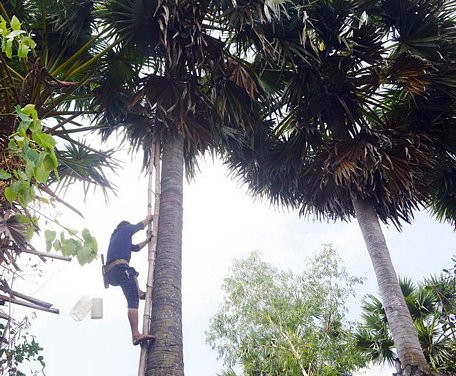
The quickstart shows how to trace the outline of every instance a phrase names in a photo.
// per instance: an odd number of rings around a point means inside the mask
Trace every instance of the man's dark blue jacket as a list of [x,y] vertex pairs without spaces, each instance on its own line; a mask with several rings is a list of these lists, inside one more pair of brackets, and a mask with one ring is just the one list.
[[107,254],[106,265],[117,259],[124,259],[129,262],[131,258],[131,252],[136,252],[140,249],[138,245],[132,245],[132,236],[137,232],[144,228],[144,224],[140,222],[135,225],[128,223],[118,226],[114,231],[111,236]]

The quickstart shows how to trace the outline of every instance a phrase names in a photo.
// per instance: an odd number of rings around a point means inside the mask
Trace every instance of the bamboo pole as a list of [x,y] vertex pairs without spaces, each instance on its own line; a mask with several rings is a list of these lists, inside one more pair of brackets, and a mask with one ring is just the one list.
[[10,303],[19,305],[34,309],[41,310],[47,312],[58,314],[59,314],[59,310],[58,309],[42,307],[37,305],[18,300],[14,298],[9,297],[5,295],[0,294],[0,301],[5,301]]
[[[147,285],[145,301],[145,309],[143,319],[143,334],[150,334],[150,323],[152,307],[152,296],[156,248],[159,216],[160,196],[160,181],[161,177],[160,170],[160,143],[156,142],[151,149],[151,160],[149,168],[148,197],[148,215],[152,214],[152,198],[154,194],[153,219],[152,224],[149,224],[148,231],[148,235],[152,235],[148,244],[148,266]],[[138,376],[145,376],[146,368],[148,346],[142,346],[141,349],[139,366],[138,371]],[[155,177],[154,190],[152,189],[153,179],[153,171],[155,168]]]
[[53,254],[40,252],[35,249],[34,247],[29,244],[30,249],[21,249],[21,252],[29,254],[35,255],[41,258],[47,258],[54,259],[62,261],[66,261],[68,262],[73,260],[71,259],[73,258],[64,256]]
[[12,297],[15,298],[19,298],[40,306],[44,307],[45,308],[50,308],[54,305],[51,303],[46,302],[33,297],[31,297],[13,290],[9,287],[8,283],[4,280],[0,281],[1,285],[0,286],[0,290],[8,294]]

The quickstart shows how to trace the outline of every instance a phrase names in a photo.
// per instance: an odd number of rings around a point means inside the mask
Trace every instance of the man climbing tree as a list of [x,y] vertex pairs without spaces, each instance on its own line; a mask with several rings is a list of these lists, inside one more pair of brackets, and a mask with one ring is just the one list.
[[155,339],[150,334],[140,334],[138,327],[138,313],[139,299],[145,299],[145,293],[139,289],[137,279],[138,273],[134,268],[129,266],[131,256],[131,252],[136,252],[143,248],[148,242],[148,239],[136,245],[132,244],[132,236],[137,232],[143,229],[147,224],[153,220],[153,215],[149,215],[143,220],[136,224],[132,224],[127,221],[121,221],[113,232],[111,236],[107,254],[106,266],[103,267],[103,274],[105,283],[115,286],[120,286],[127,300],[128,314],[128,318],[131,328],[133,345],[137,345],[146,341]]

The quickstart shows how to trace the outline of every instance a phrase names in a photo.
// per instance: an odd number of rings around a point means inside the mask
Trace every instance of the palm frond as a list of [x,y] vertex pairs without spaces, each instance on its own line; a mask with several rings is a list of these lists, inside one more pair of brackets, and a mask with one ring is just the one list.
[[87,194],[90,185],[102,189],[106,199],[109,192],[115,192],[116,188],[109,179],[106,174],[108,170],[115,172],[119,166],[119,162],[113,158],[114,150],[103,151],[95,151],[81,143],[73,143],[67,143],[65,150],[58,150],[56,153],[59,163],[58,170],[58,178],[54,173],[50,177],[49,184],[55,184],[58,191],[66,191],[68,187],[76,182],[82,182],[84,186],[84,192]]

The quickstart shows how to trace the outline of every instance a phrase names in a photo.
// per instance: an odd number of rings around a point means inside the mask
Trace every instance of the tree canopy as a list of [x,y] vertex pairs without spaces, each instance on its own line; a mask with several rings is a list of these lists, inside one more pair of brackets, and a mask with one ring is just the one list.
[[[409,279],[401,279],[400,285],[415,325],[423,351],[433,371],[443,376],[448,376],[456,374],[456,334],[455,330],[456,324],[456,318],[454,314],[456,307],[456,279],[455,275],[456,259],[453,258],[454,267],[444,270],[439,276],[431,276],[416,284]],[[393,341],[390,334],[388,322],[383,305],[379,299],[371,294],[364,299],[362,306],[362,317],[360,329],[357,335],[357,342],[361,350],[369,356],[370,360],[376,363],[388,363],[393,364],[397,358]]]
[[234,260],[232,268],[223,285],[224,301],[218,312],[212,317],[209,331],[207,333],[207,341],[216,350],[228,368],[241,367],[244,375],[257,375],[261,374],[276,375],[342,375],[358,369],[366,364],[366,359],[356,347],[354,324],[346,320],[347,308],[347,300],[354,296],[354,288],[363,280],[348,274],[336,252],[330,246],[326,246],[309,261],[302,273],[296,274],[289,271],[280,271],[263,260],[258,253],[252,253],[247,259]]

